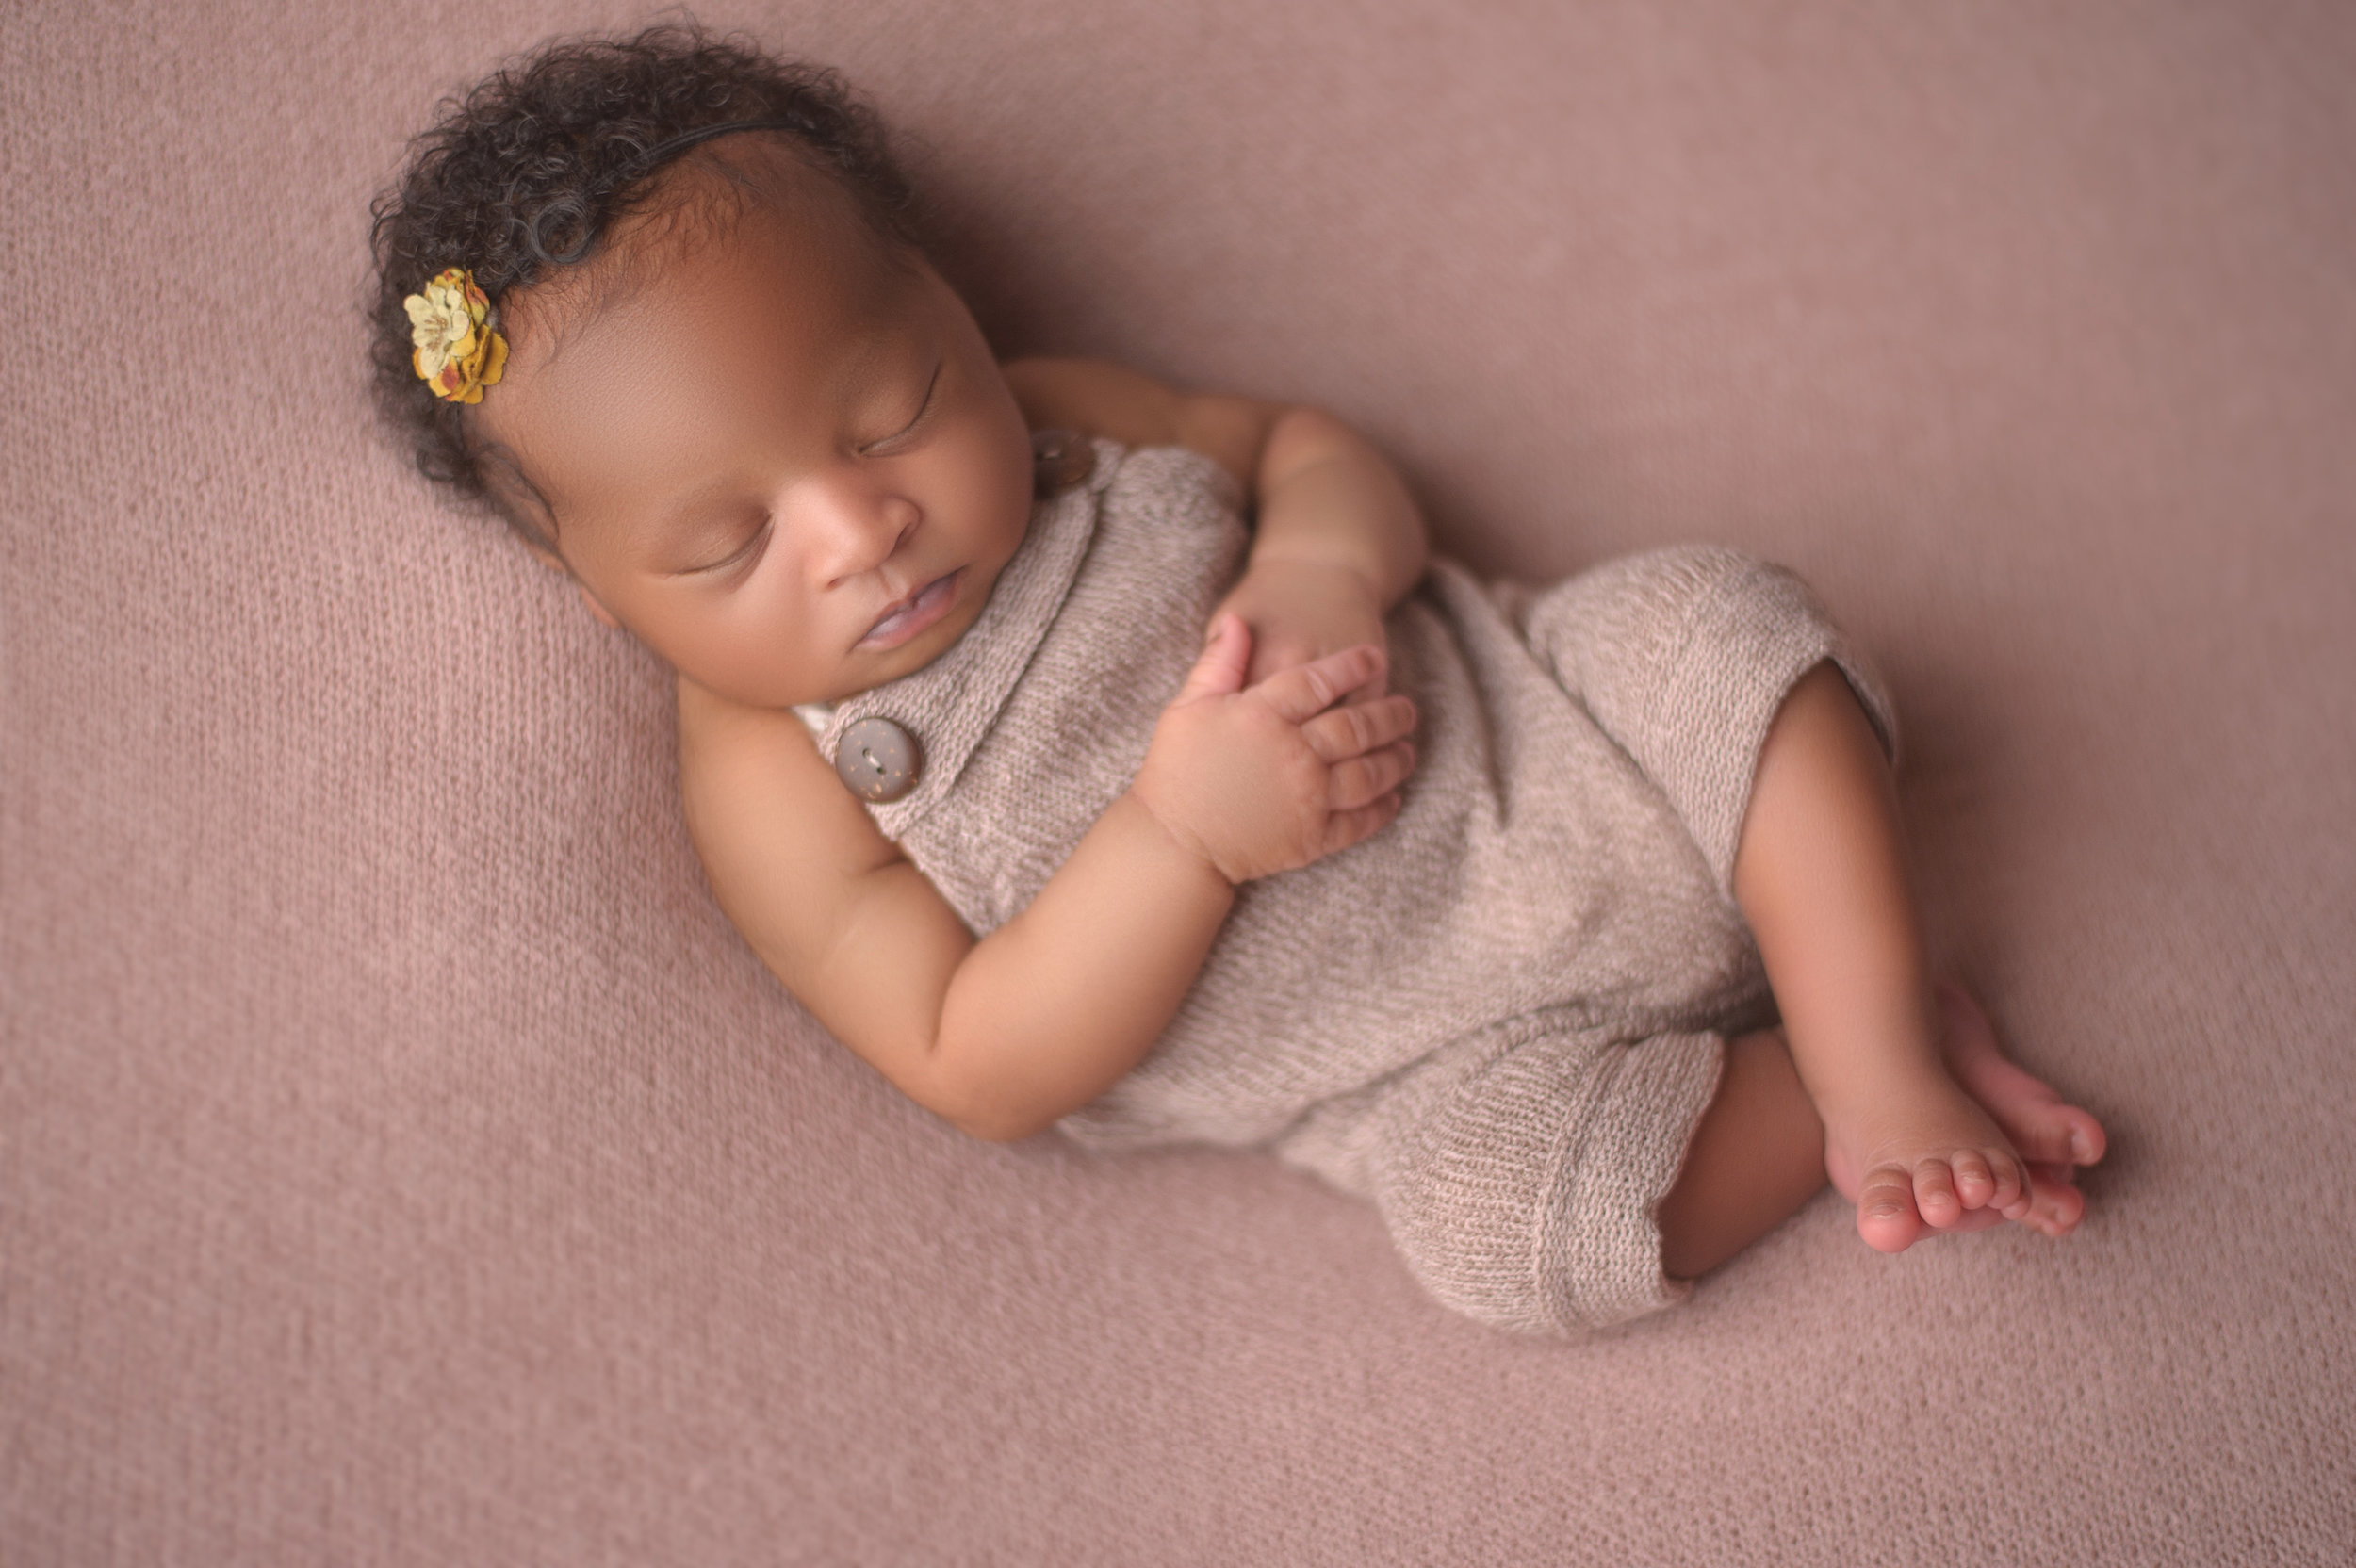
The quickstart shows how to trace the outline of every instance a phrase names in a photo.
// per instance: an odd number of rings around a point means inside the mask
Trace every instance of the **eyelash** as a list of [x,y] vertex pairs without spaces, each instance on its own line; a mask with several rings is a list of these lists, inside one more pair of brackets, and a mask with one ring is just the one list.
[[747,541],[729,556],[693,569],[697,575],[713,575],[749,563],[770,533],[773,519],[764,516],[761,525]]
[[918,411],[907,426],[879,441],[869,444],[859,449],[862,455],[872,454],[877,449],[908,436],[923,423],[933,406],[945,362],[937,363],[928,383],[924,400]]

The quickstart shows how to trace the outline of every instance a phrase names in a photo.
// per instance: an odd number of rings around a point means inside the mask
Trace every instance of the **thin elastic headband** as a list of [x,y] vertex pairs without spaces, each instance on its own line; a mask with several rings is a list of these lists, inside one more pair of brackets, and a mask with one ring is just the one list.
[[[718,122],[674,135],[639,152],[602,185],[604,193],[642,179],[677,155],[707,140],[742,131],[783,130],[808,136],[812,130],[805,122],[782,117]],[[588,217],[582,199],[569,194],[556,198],[536,210],[526,226],[529,248],[536,258],[547,265],[568,266],[582,260],[596,238],[596,231],[583,223],[580,235],[562,253],[549,248],[545,237],[552,221],[580,220]]]

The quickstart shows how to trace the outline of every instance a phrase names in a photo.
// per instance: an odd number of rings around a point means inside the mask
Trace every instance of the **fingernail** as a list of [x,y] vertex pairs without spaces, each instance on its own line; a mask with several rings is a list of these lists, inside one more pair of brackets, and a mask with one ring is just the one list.
[[2083,1132],[2073,1131],[2070,1137],[2070,1145],[2075,1162],[2081,1164],[2092,1163],[2093,1153],[2091,1142]]

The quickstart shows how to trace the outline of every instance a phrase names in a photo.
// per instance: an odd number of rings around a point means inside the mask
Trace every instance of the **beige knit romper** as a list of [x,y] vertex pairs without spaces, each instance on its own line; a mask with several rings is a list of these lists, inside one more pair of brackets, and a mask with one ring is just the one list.
[[[1760,963],[1728,887],[1756,755],[1785,691],[1821,659],[1836,659],[1889,743],[1895,733],[1881,689],[1793,575],[1726,549],[1684,547],[1613,562],[1543,591],[1483,583],[1444,560],[1387,618],[1393,685],[1419,705],[1418,763],[1388,828],[1311,866],[1244,885],[1197,981],[1152,1054],[1104,1095],[1057,1124],[1074,1141],[1102,1151],[1189,1141],[1264,1148],[1375,1201],[1410,1267],[1436,1298],[1484,1322],[1523,1331],[1571,1332],[1654,1312],[1691,1291],[1662,1275],[1653,1208],[1671,1184],[1722,1069],[1723,1035],[1773,1019]],[[1100,443],[1088,482],[1043,502],[974,626],[929,666],[838,705],[820,730],[827,756],[852,723],[881,714],[917,738],[923,766],[909,793],[869,809],[979,937],[1020,912],[1137,774],[1157,719],[1198,657],[1209,615],[1241,571],[1249,543],[1233,478],[1199,453]]]

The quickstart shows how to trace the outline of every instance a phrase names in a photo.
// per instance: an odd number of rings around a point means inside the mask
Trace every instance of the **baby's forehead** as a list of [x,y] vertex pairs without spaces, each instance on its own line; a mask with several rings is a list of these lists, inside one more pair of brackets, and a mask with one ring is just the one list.
[[919,259],[910,246],[882,232],[841,181],[810,163],[777,137],[746,132],[695,148],[653,176],[607,226],[588,258],[536,278],[502,304],[512,339],[551,360],[584,324],[637,302],[691,269],[745,252],[759,252],[765,265],[784,260],[776,276],[781,292],[820,281],[890,282],[914,276]]
[[517,304],[506,377],[476,416],[483,450],[500,453],[551,536],[645,490],[679,491],[696,472],[730,466],[731,436],[799,427],[895,385],[934,331],[939,302],[921,262],[893,265],[848,202],[829,211],[825,197],[772,203],[746,200],[734,183],[707,176],[700,186],[663,193],[663,203],[635,210],[559,289],[536,284]]

